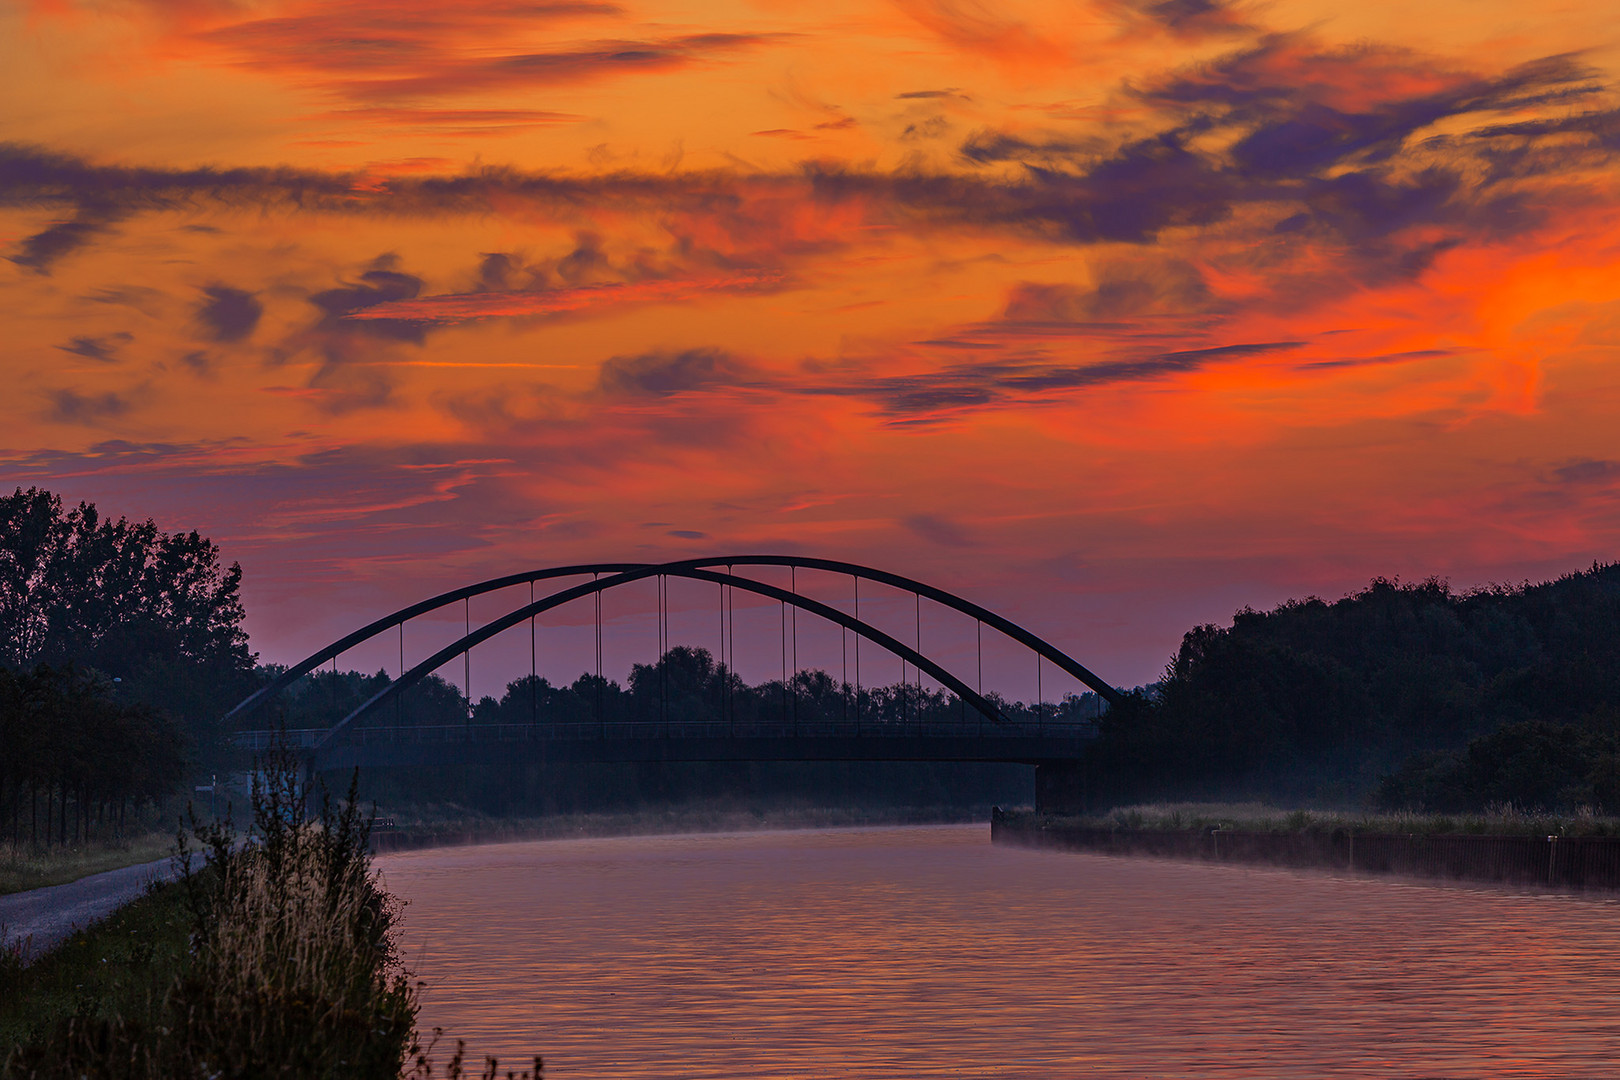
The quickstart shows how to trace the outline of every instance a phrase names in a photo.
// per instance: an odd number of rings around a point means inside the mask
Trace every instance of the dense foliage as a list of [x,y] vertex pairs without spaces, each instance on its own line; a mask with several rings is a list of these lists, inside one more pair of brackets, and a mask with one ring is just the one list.
[[1098,793],[1111,798],[1234,796],[1351,799],[1371,793],[1390,807],[1467,809],[1504,801],[1546,807],[1584,805],[1620,809],[1620,792],[1615,785],[1616,728],[1620,726],[1620,564],[1599,565],[1548,583],[1457,594],[1436,579],[1408,585],[1380,579],[1341,601],[1293,600],[1269,612],[1239,611],[1230,627],[1200,626],[1187,633],[1161,684],[1109,715],[1097,764]]
[[0,835],[7,835],[13,844],[58,845],[121,834],[129,812],[157,802],[174,789],[184,772],[183,737],[174,723],[150,706],[124,701],[107,680],[81,668],[40,665],[26,672],[0,668],[0,801]]
[[182,721],[200,751],[211,749],[213,720],[253,688],[253,662],[243,628],[239,565],[222,566],[218,548],[196,532],[166,534],[150,521],[104,518],[91,503],[65,508],[60,496],[36,487],[0,497],[0,664],[15,669],[72,664],[92,668],[117,681],[125,700],[146,702]]

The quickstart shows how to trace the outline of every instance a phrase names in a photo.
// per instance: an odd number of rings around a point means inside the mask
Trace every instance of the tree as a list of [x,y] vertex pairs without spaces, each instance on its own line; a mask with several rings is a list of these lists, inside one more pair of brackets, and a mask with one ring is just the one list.
[[15,667],[68,662],[90,663],[106,671],[108,663],[156,654],[185,662],[251,667],[240,597],[240,564],[221,568],[218,547],[196,533],[162,534],[151,521],[103,520],[93,504],[83,503],[65,513],[60,496],[38,488],[17,489],[11,497],[0,497],[0,660]]
[[124,696],[167,710],[185,722],[197,740],[207,742],[215,716],[253,686],[253,659],[242,623],[245,614],[240,597],[241,566],[222,566],[218,547],[196,532],[166,534],[151,521],[103,518],[93,503],[65,509],[60,496],[40,488],[20,489],[0,498],[0,663],[17,669],[74,664],[93,668],[120,682]]

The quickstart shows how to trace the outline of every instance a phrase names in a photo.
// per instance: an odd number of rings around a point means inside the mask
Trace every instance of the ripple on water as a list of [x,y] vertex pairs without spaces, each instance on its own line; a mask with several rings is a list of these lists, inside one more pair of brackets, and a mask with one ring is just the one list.
[[540,1051],[552,1080],[633,1078],[920,1077],[1620,1077],[1620,906],[1614,900],[990,846],[987,826],[946,826],[545,841],[392,854],[379,858],[390,889],[408,900],[405,938],[416,973],[427,981],[421,1020],[515,1064]]

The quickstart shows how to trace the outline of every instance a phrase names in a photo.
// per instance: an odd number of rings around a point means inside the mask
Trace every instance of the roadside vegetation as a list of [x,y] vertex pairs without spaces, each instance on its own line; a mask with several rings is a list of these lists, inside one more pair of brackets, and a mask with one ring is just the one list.
[[[323,796],[318,814],[310,816],[290,759],[274,763],[254,786],[254,819],[245,841],[227,824],[196,824],[181,839],[177,855],[183,876],[26,968],[13,955],[0,962],[0,1031],[14,1042],[0,1067],[2,1080],[40,1080],[89,1076],[152,1080],[174,1077],[359,1078],[431,1077],[436,1034],[424,1043],[416,1029],[418,991],[398,952],[397,926],[402,904],[382,889],[367,854],[370,823],[360,815],[355,795],[335,804]],[[460,1045],[446,1064],[446,1075],[500,1076],[496,1061],[468,1074]],[[539,1057],[521,1076],[539,1076]]]
[[173,849],[173,833],[141,832],[133,835],[115,837],[71,847],[37,848],[24,844],[10,846],[0,845],[0,895],[67,883],[100,872],[157,861],[166,858]]

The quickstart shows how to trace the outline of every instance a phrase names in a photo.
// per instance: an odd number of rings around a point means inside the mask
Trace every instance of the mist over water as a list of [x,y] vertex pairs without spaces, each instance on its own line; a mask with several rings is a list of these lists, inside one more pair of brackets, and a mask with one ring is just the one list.
[[408,900],[406,936],[415,972],[427,982],[421,1019],[512,1065],[543,1052],[553,1080],[575,1078],[1334,1076],[1595,1078],[1620,1070],[1620,900],[992,847],[986,825],[559,840],[401,853],[378,858],[390,889]]

